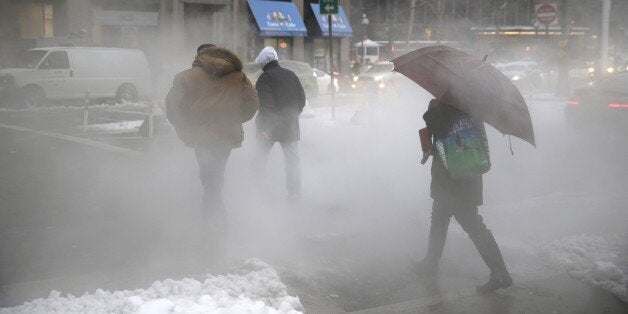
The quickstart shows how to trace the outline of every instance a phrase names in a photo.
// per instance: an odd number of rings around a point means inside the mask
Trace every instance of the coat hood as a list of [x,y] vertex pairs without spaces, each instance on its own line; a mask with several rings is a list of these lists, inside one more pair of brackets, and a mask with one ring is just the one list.
[[235,71],[241,71],[243,67],[240,59],[232,52],[226,49],[218,47],[209,47],[201,50],[196,57],[192,65],[195,66],[200,67],[211,76],[216,77],[221,77]]
[[273,47],[269,46],[264,47],[255,60],[255,62],[260,68],[264,68],[269,62],[277,60],[278,62],[278,56],[276,51]]

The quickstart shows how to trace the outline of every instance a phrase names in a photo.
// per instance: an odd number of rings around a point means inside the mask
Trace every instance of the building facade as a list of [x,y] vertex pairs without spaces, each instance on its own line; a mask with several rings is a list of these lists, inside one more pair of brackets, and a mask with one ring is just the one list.
[[[246,62],[251,62],[263,47],[269,45],[277,49],[281,58],[305,62],[324,70],[329,71],[329,41],[324,36],[318,13],[313,11],[318,2],[313,0],[273,1],[247,0],[136,0],[132,1],[116,0],[2,0],[0,4],[0,52],[6,62],[21,50],[35,47],[64,45],[122,47],[142,49],[152,63],[165,62],[165,58],[175,57],[189,60],[198,45],[208,42],[234,50]],[[345,32],[333,36],[334,62],[341,72],[349,73],[349,50],[352,32]],[[272,24],[289,26],[295,22],[304,27],[301,31],[269,31],[265,28]],[[349,0],[339,0],[346,19],[350,14],[351,6]],[[269,13],[262,13],[264,9],[270,9]],[[351,30],[348,19],[345,24]]]

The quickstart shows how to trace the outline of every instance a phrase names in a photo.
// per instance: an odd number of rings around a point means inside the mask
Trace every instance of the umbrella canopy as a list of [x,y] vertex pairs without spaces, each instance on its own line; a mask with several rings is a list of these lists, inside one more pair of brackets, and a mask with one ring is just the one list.
[[534,133],[530,116],[526,103],[519,91],[506,76],[489,64],[463,51],[447,46],[432,46],[416,50],[392,60],[394,66],[394,70],[405,75],[417,83],[441,101],[469,114],[474,118],[488,123],[504,134],[513,135],[535,145]]

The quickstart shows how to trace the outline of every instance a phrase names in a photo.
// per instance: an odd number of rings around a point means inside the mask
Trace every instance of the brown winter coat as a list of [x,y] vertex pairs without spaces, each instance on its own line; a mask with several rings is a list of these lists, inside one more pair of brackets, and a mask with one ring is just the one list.
[[172,86],[166,98],[166,108],[167,118],[174,127],[179,137],[187,146],[195,148],[219,145],[226,145],[234,148],[240,147],[243,140],[243,129],[242,124],[253,117],[258,107],[258,97],[257,92],[247,77],[242,72],[242,64],[238,57],[227,49],[216,47],[202,49],[196,57],[192,67],[176,75]]

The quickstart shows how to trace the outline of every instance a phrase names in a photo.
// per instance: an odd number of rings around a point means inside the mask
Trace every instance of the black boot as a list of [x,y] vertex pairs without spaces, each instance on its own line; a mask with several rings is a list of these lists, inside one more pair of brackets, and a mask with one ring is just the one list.
[[417,268],[418,275],[431,275],[438,272],[438,265],[445,245],[449,222],[439,221],[432,220],[429,237],[428,250],[426,255],[423,260],[420,261]]
[[501,288],[505,288],[511,286],[513,282],[512,279],[507,270],[500,250],[490,230],[477,235],[471,236],[471,238],[482,258],[490,270],[490,278],[487,283],[476,287],[476,290],[480,293],[486,293],[494,291]]

